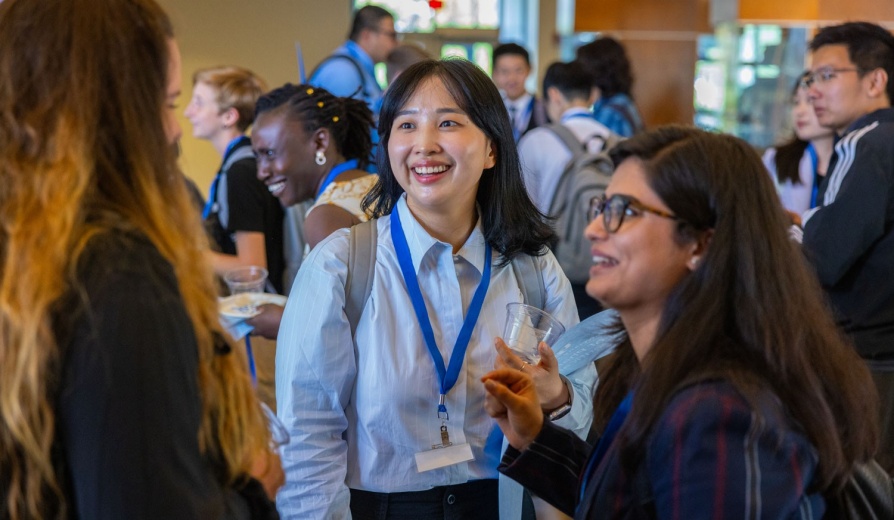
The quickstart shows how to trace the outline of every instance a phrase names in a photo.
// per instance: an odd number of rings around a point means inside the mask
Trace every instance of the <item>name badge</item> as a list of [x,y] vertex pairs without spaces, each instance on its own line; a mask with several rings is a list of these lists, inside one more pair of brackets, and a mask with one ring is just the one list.
[[474,460],[470,444],[464,443],[462,444],[452,444],[448,446],[439,446],[427,451],[419,452],[415,454],[417,469],[419,473],[452,465],[467,461]]

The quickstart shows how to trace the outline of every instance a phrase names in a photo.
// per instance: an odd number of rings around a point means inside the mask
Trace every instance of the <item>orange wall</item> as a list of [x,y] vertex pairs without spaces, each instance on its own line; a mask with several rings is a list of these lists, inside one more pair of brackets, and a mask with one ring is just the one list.
[[766,20],[815,21],[826,22],[850,20],[889,21],[894,21],[894,2],[885,0],[739,0],[739,19],[753,21]]

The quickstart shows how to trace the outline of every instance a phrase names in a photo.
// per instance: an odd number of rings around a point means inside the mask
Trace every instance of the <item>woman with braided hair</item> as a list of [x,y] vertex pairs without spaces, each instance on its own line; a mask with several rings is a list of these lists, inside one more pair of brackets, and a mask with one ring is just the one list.
[[[305,217],[303,229],[307,247],[305,253],[336,230],[366,221],[368,217],[359,204],[378,178],[366,171],[373,146],[371,133],[374,123],[372,113],[363,101],[335,96],[323,88],[306,85],[287,84],[262,96],[258,101],[251,141],[257,160],[257,175],[285,208],[306,201],[314,201]],[[255,327],[254,332],[271,339],[276,337],[283,308],[275,305],[261,306],[261,313],[248,322]]]
[[277,518],[271,500],[283,479],[278,457],[271,450],[266,421],[249,378],[245,353],[228,341],[219,321],[213,272],[205,256],[209,246],[176,164],[173,144],[180,133],[174,106],[180,91],[180,57],[167,16],[153,0],[6,0],[0,3],[0,288],[0,519],[122,519]]

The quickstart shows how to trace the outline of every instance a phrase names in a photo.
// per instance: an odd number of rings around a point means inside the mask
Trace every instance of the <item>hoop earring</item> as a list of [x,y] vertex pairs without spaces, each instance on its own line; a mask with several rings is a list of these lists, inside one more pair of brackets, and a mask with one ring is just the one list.
[[314,159],[316,164],[321,166],[325,164],[327,160],[322,150],[317,150],[316,154],[315,155],[315,159]]

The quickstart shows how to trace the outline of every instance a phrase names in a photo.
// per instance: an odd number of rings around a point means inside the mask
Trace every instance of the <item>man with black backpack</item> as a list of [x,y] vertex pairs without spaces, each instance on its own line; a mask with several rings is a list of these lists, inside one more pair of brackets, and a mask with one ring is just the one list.
[[611,163],[603,152],[621,138],[592,118],[590,110],[592,99],[590,78],[578,62],[565,63],[557,62],[548,67],[543,80],[543,94],[548,114],[554,123],[536,128],[524,135],[519,143],[519,152],[528,193],[540,211],[553,218],[559,240],[553,250],[571,283],[581,320],[601,310],[599,304],[585,293],[584,289],[591,264],[590,245],[582,233],[586,225],[586,210],[592,197],[602,195],[612,170]]
[[355,13],[349,39],[335,50],[316,67],[308,81],[310,84],[324,88],[336,96],[343,97],[352,97],[364,100],[377,117],[383,91],[376,79],[374,67],[376,63],[384,62],[397,45],[398,34],[395,30],[393,15],[381,7],[369,5],[360,9]]

